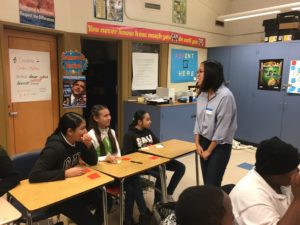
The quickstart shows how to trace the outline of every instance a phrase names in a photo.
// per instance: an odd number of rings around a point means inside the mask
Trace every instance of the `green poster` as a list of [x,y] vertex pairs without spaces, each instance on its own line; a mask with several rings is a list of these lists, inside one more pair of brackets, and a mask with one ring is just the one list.
[[185,0],[173,0],[173,10],[172,21],[173,23],[182,24],[186,24],[186,17],[187,1]]
[[259,78],[258,81],[258,89],[265,90],[271,90],[280,91],[281,87],[282,73],[283,63],[283,59],[272,59],[268,60],[260,60]]

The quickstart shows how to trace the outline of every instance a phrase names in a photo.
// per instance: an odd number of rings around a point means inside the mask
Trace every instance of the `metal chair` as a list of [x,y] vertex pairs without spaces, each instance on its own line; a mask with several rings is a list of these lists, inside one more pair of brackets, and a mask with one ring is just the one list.
[[[34,151],[36,152],[23,153],[12,157],[12,163],[15,168],[19,173],[20,178],[21,180],[28,179],[30,173],[32,169],[40,154],[40,151]],[[31,224],[34,222],[40,221],[55,216],[57,216],[59,222],[59,212],[51,212],[46,209],[42,209],[34,212],[31,215],[31,220],[29,217],[25,208],[16,200],[12,196],[8,194],[8,198],[11,203],[12,204],[22,213],[22,217],[17,221],[14,223],[18,224],[23,223]]]

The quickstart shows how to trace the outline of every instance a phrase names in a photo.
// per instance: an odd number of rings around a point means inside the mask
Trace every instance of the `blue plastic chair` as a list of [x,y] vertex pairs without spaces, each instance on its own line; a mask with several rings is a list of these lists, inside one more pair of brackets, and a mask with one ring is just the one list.
[[[11,158],[12,159],[12,163],[15,168],[18,172],[21,180],[28,179],[30,173],[35,163],[39,157],[40,153],[40,151],[34,151],[36,152],[21,153],[23,154],[16,155]],[[22,218],[15,222],[16,224],[23,223],[27,221],[27,224],[31,224],[34,222],[40,221],[54,216],[57,216],[59,221],[59,212],[51,212],[46,209],[42,209],[34,212],[31,215],[31,221],[29,217],[28,217],[26,209],[16,200],[12,197],[14,196],[9,195],[10,202],[22,213]]]

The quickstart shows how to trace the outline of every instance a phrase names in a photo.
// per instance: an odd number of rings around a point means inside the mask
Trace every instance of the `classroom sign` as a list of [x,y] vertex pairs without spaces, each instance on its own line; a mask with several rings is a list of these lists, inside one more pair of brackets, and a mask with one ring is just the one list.
[[15,103],[16,102],[21,102],[40,101],[51,100],[51,79],[50,60],[50,56],[49,52],[34,51],[15,49],[9,49],[10,80],[11,84],[11,101]]
[[172,49],[171,52],[171,83],[193,82],[195,82],[197,77],[198,57],[198,53],[197,51],[178,49]]
[[292,60],[290,64],[290,68],[288,84],[287,93],[300,94],[300,61],[298,60]]

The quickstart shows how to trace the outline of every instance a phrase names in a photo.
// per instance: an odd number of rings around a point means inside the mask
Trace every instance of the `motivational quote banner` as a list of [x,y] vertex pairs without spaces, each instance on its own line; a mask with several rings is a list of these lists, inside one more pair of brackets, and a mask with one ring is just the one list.
[[205,48],[206,44],[205,38],[194,36],[173,32],[168,31],[158,30],[143,28],[139,28],[124,26],[105,24],[101,23],[87,22],[87,33],[93,35],[110,37],[119,38],[131,39],[136,40],[143,40],[163,42],[182,45],[203,48]]

